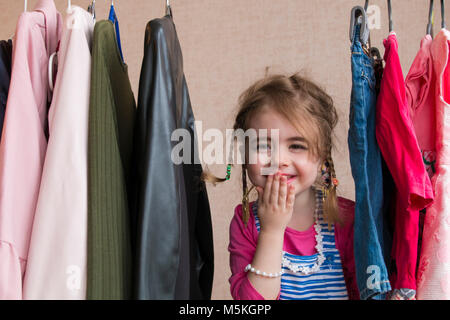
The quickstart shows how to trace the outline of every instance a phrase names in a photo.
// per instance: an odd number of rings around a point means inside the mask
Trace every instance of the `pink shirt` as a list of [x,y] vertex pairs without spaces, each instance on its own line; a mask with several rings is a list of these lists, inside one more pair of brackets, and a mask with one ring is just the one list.
[[[254,214],[252,208],[252,203],[250,203],[250,215],[247,227],[245,227],[242,218],[242,204],[237,206],[230,227],[230,241],[228,249],[230,253],[230,265],[232,274],[229,280],[231,287],[231,295],[236,300],[262,300],[264,299],[251,284],[247,277],[247,273],[244,270],[247,265],[252,262],[256,249],[258,238],[258,232],[256,227]],[[340,197],[338,202],[343,225],[335,224],[335,234],[336,246],[340,253],[349,299],[359,299],[359,294],[356,283],[355,266],[353,250],[353,232],[354,202]],[[298,231],[290,228],[286,228],[284,239],[283,250],[296,255],[312,255],[316,253],[315,246],[316,244],[314,226],[303,232]]]
[[31,233],[47,143],[45,131],[47,119],[48,97],[48,60],[50,55],[56,51],[62,28],[62,17],[57,11],[53,0],[38,0],[35,11],[22,13],[17,24],[13,48],[12,74],[0,150],[0,299],[22,299],[22,278],[25,272]]
[[418,243],[419,217],[419,211],[428,206],[432,203],[434,196],[430,179],[424,165],[411,118],[407,101],[405,84],[398,53],[398,45],[395,33],[391,33],[384,41],[385,49],[384,59],[386,64],[381,83],[380,91],[377,102],[376,119],[376,135],[379,146],[396,186],[395,209],[395,230],[391,255],[395,261],[397,273],[392,276],[392,289],[416,289],[416,270]]
[[435,195],[434,203],[427,209],[423,234],[422,248],[418,273],[418,279],[417,298],[421,300],[425,299],[438,300],[450,300],[450,272],[449,268],[450,262],[450,66],[449,62],[450,56],[450,32],[443,28],[435,38],[431,46],[431,50],[436,78],[436,90],[434,96],[436,104],[436,150],[437,154],[436,173],[432,179]]
[[421,150],[430,151],[435,151],[436,132],[435,97],[435,79],[433,69],[433,63],[430,50],[433,40],[430,35],[426,35],[422,40],[420,49],[410,69],[405,81],[406,89],[406,95],[410,112],[419,146]]

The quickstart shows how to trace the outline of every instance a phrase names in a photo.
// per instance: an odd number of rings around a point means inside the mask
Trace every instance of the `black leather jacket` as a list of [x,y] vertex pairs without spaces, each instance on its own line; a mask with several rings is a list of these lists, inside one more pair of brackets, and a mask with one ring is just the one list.
[[[210,299],[212,286],[214,262],[212,228],[209,203],[205,185],[200,179],[202,166],[193,162],[199,157],[194,152],[194,119],[187,86],[183,71],[182,53],[172,18],[167,16],[149,22],[146,29],[145,42],[145,50],[140,79],[134,143],[132,207],[133,214],[135,270],[135,294],[137,299]],[[191,162],[177,165],[172,162],[171,157],[172,148],[180,142],[171,140],[172,131],[185,128],[191,134]]]

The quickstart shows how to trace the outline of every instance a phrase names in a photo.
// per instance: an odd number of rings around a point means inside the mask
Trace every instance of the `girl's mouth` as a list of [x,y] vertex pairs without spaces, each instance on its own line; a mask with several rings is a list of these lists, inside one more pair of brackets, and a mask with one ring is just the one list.
[[292,175],[290,176],[286,176],[287,178],[287,182],[288,184],[293,182],[297,177],[296,175]]

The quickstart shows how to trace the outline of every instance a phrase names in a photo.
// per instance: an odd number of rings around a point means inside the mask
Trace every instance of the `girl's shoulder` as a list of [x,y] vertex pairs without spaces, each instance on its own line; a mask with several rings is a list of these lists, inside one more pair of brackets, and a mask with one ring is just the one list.
[[244,223],[243,218],[243,209],[242,203],[237,205],[234,211],[234,215],[231,221],[229,230],[231,243],[237,242],[240,243],[249,242],[256,246],[257,236],[257,232],[255,222],[254,214],[252,209],[253,203],[252,201],[249,206],[250,206],[250,210],[249,219],[247,224]]
[[[234,212],[234,218],[236,219],[243,220],[243,205],[244,204],[240,203],[235,207]],[[250,222],[250,221],[254,221],[255,217],[255,212],[253,211],[254,205],[256,201],[253,201],[249,203],[249,224]]]
[[346,198],[338,197],[338,204],[341,221],[335,224],[335,232],[336,246],[340,253],[344,274],[350,299],[359,299],[359,294],[356,277],[354,251],[354,224],[355,202]]
[[355,207],[355,202],[349,199],[341,197],[338,197],[339,217],[341,226],[345,227],[349,227],[353,226]]
[[[346,198],[338,197],[339,216],[339,220],[335,224],[335,234],[338,248],[340,249],[341,253],[343,253],[342,250],[346,251],[351,250],[353,253],[353,245],[354,223],[355,202]],[[346,256],[349,254],[345,254]]]

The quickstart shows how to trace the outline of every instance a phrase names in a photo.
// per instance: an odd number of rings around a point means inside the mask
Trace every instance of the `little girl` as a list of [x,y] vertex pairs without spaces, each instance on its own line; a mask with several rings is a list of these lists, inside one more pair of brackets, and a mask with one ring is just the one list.
[[[257,138],[252,149],[252,141],[245,141],[245,163],[242,167],[243,201],[236,208],[230,227],[230,264],[232,275],[230,279],[232,298],[241,300],[284,299],[359,299],[356,283],[353,250],[353,224],[354,202],[336,196],[337,181],[331,156],[332,144],[332,132],[337,122],[337,114],[331,98],[315,84],[297,74],[288,77],[281,75],[269,76],[255,83],[240,96],[240,107],[233,129],[256,130]],[[261,173],[269,165],[263,157],[275,155],[276,173],[268,176]],[[220,180],[206,173],[204,179],[213,183],[229,180],[231,165],[227,169],[227,178]],[[259,199],[249,203],[248,194],[255,187]],[[267,139],[259,136],[260,129],[267,129]],[[247,175],[253,187],[247,187]],[[278,137],[273,134],[278,129]],[[258,160],[249,162],[250,158]]]

